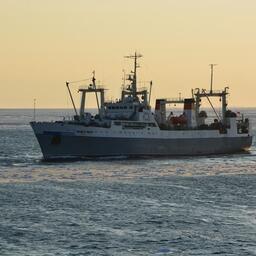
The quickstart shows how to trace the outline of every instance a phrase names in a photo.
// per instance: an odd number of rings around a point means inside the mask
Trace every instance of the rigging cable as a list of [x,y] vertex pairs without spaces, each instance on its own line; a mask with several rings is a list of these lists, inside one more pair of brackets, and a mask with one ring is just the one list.
[[69,81],[67,82],[74,84],[72,83],[77,83],[85,81],[91,80],[91,78],[87,78],[87,79],[78,80],[74,81]]
[[205,95],[213,110],[218,120],[219,122],[220,120],[220,118],[216,111],[209,98],[205,91],[205,89],[202,89],[202,91]]

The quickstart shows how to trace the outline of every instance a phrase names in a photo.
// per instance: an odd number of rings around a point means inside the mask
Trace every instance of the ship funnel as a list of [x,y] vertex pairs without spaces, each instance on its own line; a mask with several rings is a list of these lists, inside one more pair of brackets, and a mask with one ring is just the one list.
[[165,105],[166,100],[164,99],[156,99],[155,108],[155,118],[158,124],[162,124],[166,123],[166,103]]
[[195,100],[192,98],[186,98],[188,99],[184,99],[184,114],[186,118],[187,122],[187,126],[191,128],[192,127],[196,127],[197,124],[196,123],[195,105]]

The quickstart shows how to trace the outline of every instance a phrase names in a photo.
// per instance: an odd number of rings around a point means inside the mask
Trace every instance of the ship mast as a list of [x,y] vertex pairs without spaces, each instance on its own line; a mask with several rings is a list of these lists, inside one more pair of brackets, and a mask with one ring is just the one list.
[[134,55],[125,56],[125,58],[135,59],[134,60],[134,71],[132,71],[133,76],[131,78],[129,75],[129,80],[131,80],[132,84],[132,94],[135,99],[137,95],[137,68],[139,68],[139,65],[137,63],[137,59],[142,57],[142,55],[137,53],[136,51]]
[[210,86],[210,94],[212,94],[213,90],[212,91],[213,83],[213,67],[217,65],[218,64],[209,64],[211,68],[211,73]]
[[100,115],[100,109],[98,95],[96,90],[97,88],[96,89],[96,84],[95,71],[92,72],[93,75],[92,80],[92,85],[94,90],[95,88],[95,93],[97,105],[98,111]]

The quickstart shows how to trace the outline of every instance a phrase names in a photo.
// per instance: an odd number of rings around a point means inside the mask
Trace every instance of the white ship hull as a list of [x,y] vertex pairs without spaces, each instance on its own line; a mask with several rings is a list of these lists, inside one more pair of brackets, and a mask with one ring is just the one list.
[[138,130],[123,130],[118,126],[110,128],[88,127],[82,125],[59,123],[40,123],[32,122],[31,125],[35,133],[41,148],[43,155],[45,159],[68,158],[98,157],[109,156],[126,156],[130,157],[149,156],[185,156],[234,153],[246,150],[252,145],[252,136],[248,134],[236,134],[233,130],[228,130],[227,133],[222,134],[217,130],[161,130],[157,127]]

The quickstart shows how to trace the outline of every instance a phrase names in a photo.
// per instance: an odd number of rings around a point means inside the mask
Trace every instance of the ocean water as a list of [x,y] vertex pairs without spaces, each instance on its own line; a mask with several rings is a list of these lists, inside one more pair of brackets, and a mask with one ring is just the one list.
[[[95,161],[58,162],[48,163],[43,161],[39,146],[28,123],[32,120],[33,110],[0,110],[0,256],[46,255],[154,255],[256,255],[256,147],[255,140],[249,153],[203,157],[136,159],[103,159]],[[68,110],[37,110],[37,120],[54,120],[73,114]],[[241,109],[252,119],[254,135],[256,135],[256,109]]]

